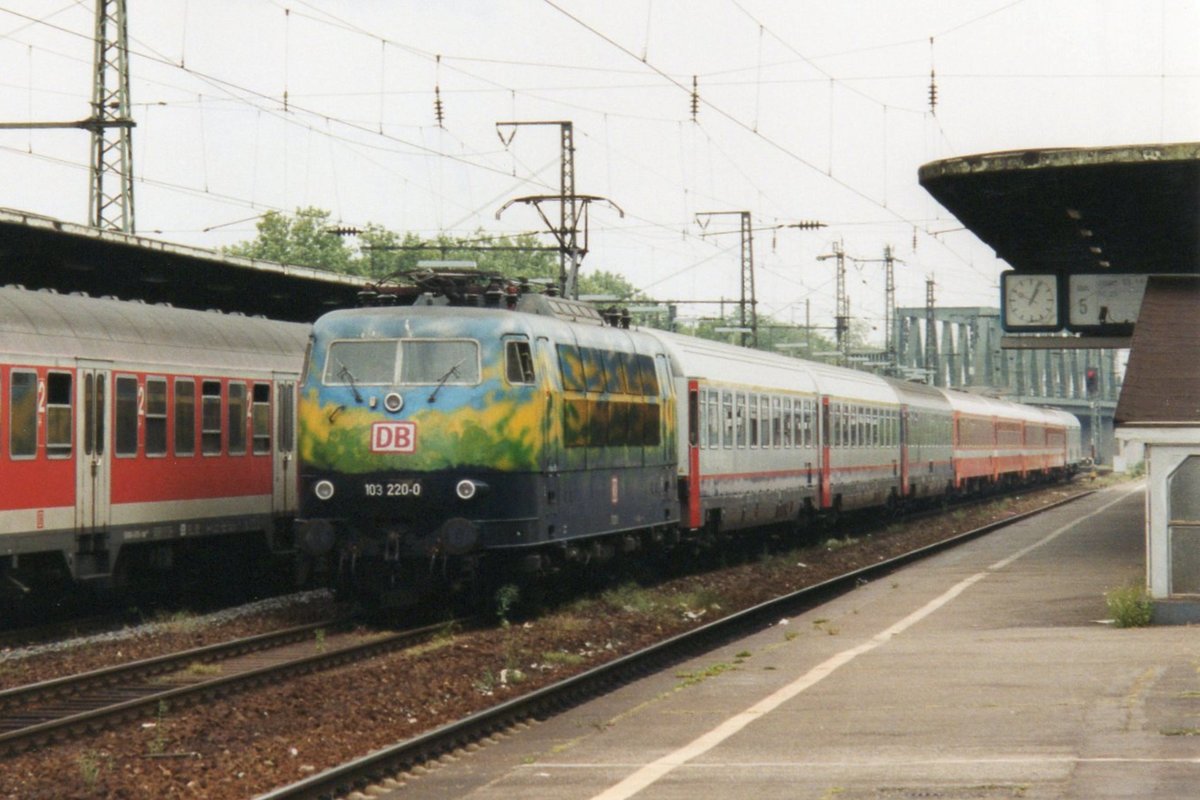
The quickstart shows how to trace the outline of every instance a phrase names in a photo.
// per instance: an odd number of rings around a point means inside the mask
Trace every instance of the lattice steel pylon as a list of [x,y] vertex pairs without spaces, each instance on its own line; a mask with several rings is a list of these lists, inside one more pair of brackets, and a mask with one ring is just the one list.
[[133,182],[131,132],[134,124],[130,115],[130,104],[126,0],[96,0],[94,41],[95,46],[91,119],[85,121],[87,129],[91,132],[91,180],[89,196],[89,223],[92,227],[134,232]]
[[87,119],[65,122],[1,122],[0,130],[25,129],[29,130],[78,128],[91,132],[89,205],[88,224],[92,227],[134,233],[134,217],[131,130],[135,124],[130,115],[130,103],[126,11],[126,0],[96,0],[93,77],[92,114]]

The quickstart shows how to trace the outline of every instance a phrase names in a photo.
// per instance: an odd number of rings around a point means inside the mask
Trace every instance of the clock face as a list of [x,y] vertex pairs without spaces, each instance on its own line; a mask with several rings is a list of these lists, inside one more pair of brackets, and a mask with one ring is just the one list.
[[1035,328],[1056,329],[1060,328],[1058,283],[1056,274],[1022,274],[1010,272],[1002,274],[1005,326],[1015,328]]

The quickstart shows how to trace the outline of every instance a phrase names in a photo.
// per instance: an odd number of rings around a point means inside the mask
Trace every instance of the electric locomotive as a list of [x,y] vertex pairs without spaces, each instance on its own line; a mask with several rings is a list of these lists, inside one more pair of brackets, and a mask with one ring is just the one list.
[[674,527],[677,522],[675,396],[666,355],[658,341],[646,334],[611,325],[590,305],[544,294],[509,292],[483,274],[459,276],[469,287],[460,297],[428,293],[406,306],[379,306],[331,312],[314,324],[298,406],[301,469],[299,542],[311,555],[328,557],[338,585],[373,602],[405,605],[421,598],[440,585],[456,585],[476,576],[481,555],[536,572],[558,561],[610,556],[615,547],[638,547],[640,537]]

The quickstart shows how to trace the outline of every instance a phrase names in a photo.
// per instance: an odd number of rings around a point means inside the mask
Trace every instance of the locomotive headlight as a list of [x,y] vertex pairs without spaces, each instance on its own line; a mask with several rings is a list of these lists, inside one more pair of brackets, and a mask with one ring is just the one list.
[[399,412],[403,407],[404,403],[403,398],[399,393],[391,392],[386,395],[383,402],[386,410],[392,413]]
[[467,501],[472,499],[479,493],[487,489],[486,484],[468,479],[462,479],[456,486],[456,494],[462,500]]
[[316,497],[322,501],[326,501],[332,498],[335,492],[335,488],[332,482],[328,480],[320,480],[314,485],[313,490]]

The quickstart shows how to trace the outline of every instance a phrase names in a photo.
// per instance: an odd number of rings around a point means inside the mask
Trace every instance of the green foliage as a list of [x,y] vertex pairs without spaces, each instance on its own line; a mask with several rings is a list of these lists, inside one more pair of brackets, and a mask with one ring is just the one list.
[[508,627],[510,614],[520,598],[520,588],[514,584],[506,584],[497,590],[495,595],[496,607],[496,613],[503,626]]
[[1108,609],[1115,626],[1120,628],[1143,627],[1150,624],[1153,610],[1153,603],[1141,581],[1134,581],[1122,587],[1109,591],[1105,596]]
[[279,212],[269,211],[260,218],[257,224],[257,235],[254,240],[230,246],[224,251],[233,255],[342,272],[351,272],[352,252],[343,239],[330,230],[329,212],[312,207],[298,209],[295,215],[290,217]]

